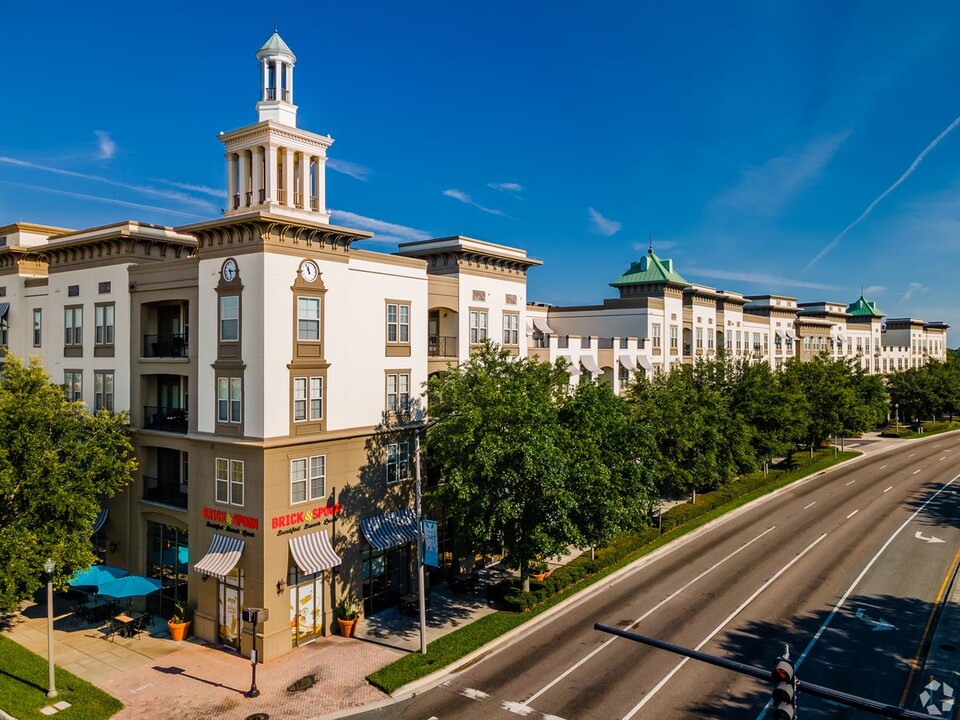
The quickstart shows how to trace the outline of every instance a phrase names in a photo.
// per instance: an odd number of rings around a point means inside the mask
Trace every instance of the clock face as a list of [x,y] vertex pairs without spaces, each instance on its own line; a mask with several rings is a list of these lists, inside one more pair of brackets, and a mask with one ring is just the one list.
[[319,270],[315,262],[311,261],[307,261],[302,264],[300,271],[301,275],[306,282],[314,282],[317,278],[319,274]]
[[224,264],[222,268],[222,275],[225,281],[231,282],[237,277],[237,264],[235,260],[229,259]]

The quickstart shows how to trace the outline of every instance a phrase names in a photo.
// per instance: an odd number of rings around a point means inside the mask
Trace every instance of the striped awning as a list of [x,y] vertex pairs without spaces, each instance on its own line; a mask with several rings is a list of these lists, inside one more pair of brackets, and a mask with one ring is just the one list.
[[776,336],[781,339],[785,339],[786,338],[786,334],[783,329],[779,328],[775,330]]
[[626,370],[631,371],[635,370],[637,366],[634,360],[631,356],[622,355],[618,358],[620,363]]
[[653,372],[654,368],[650,359],[645,356],[641,355],[637,357],[639,366],[649,372]]
[[798,340],[798,337],[793,329],[788,329],[786,330],[786,334],[788,338],[795,341]]
[[844,332],[840,331],[837,335],[837,338],[840,343],[846,342],[846,336]]
[[593,357],[589,355],[581,355],[580,360],[581,364],[591,373],[601,373],[602,371]]
[[386,550],[417,540],[417,529],[415,513],[412,508],[405,508],[393,512],[361,519],[360,524],[361,530],[369,543],[374,549]]
[[0,318],[5,317],[8,311],[10,306],[10,302],[2,302],[0,305]]
[[291,538],[289,542],[289,548],[298,567],[306,574],[313,574],[340,565],[342,561],[332,548],[326,530],[322,530],[310,534]]
[[542,333],[548,335],[555,335],[554,331],[550,328],[546,321],[546,319],[537,317],[532,317],[534,327]]
[[92,531],[92,534],[95,534],[101,530],[104,526],[107,520],[108,516],[108,509],[104,505],[100,510],[95,520]]
[[194,569],[199,573],[224,580],[238,563],[244,548],[244,541],[237,537],[214,534],[210,548],[204,557],[194,565]]
[[557,356],[567,361],[568,365],[567,371],[573,378],[582,374],[580,370],[579,365],[573,362],[572,357],[564,355]]

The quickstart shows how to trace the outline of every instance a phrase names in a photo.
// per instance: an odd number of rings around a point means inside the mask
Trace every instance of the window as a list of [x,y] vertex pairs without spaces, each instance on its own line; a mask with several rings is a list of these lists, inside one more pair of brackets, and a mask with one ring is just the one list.
[[112,302],[111,304],[99,304],[95,306],[95,345],[113,345],[115,333],[115,306]]
[[707,346],[710,351],[714,350],[715,344],[715,338],[713,330],[708,330],[707,335]]
[[618,371],[618,379],[621,386],[630,382],[630,371],[621,364]]
[[113,371],[96,371],[94,374],[94,411],[106,410],[110,412],[114,412],[114,384],[115,376]]
[[242,378],[229,377],[218,377],[217,382],[217,394],[218,422],[229,423],[240,423],[242,419]]
[[64,372],[64,390],[68,401],[82,401],[82,371],[68,371]]
[[757,352],[761,351],[761,346],[760,335],[759,333],[753,333],[753,350]]
[[808,337],[804,337],[803,340],[803,349],[806,351],[810,349],[810,338]]
[[739,353],[742,349],[742,336],[741,331],[737,330],[736,333],[736,349]]
[[109,294],[111,291],[111,281],[103,281],[98,283],[98,294]]
[[78,346],[82,345],[82,319],[83,311],[82,307],[69,307],[64,309],[64,346]]
[[478,344],[485,341],[488,337],[487,333],[488,323],[487,325],[488,315],[487,311],[477,310],[472,310],[470,313],[470,344]]
[[8,340],[9,322],[7,316],[3,315],[0,319],[0,346],[4,347],[8,346]]
[[293,404],[293,418],[295,422],[299,422],[308,420],[314,421],[322,419],[323,399],[323,377],[295,377],[294,381]]
[[703,329],[699,327],[696,330],[696,347],[699,351],[703,349]]
[[670,328],[670,348],[674,350],[678,348],[678,330],[676,326],[671,325]]
[[387,342],[392,343],[409,343],[410,310],[410,306],[406,304],[392,303],[387,303]]
[[41,334],[42,326],[42,309],[33,309],[33,347],[41,347],[42,332]]
[[504,313],[503,318],[503,345],[519,345],[519,315],[515,313]]
[[320,456],[291,460],[291,503],[296,503],[324,498],[325,494],[325,456]]
[[386,376],[386,408],[387,412],[407,411],[409,408],[409,397],[410,377],[409,373],[388,373]]
[[316,341],[320,340],[320,298],[312,297],[298,297],[298,340],[305,341]]
[[240,299],[238,295],[230,295],[220,297],[220,340],[227,342],[234,342],[239,340],[239,303]]
[[216,502],[242,506],[244,491],[244,465],[243,461],[220,458],[216,458],[216,477],[215,481],[216,489]]
[[387,449],[386,474],[387,483],[393,483],[409,478],[409,442],[405,442],[388,444]]
[[661,348],[661,324],[652,324],[652,348]]

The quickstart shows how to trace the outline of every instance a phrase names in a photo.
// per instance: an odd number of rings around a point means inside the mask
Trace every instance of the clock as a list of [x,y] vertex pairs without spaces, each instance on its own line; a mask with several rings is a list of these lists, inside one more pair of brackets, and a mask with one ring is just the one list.
[[301,277],[307,282],[314,282],[319,275],[319,270],[317,265],[313,260],[308,260],[301,265],[300,270]]
[[222,277],[227,282],[232,282],[237,276],[238,270],[236,261],[231,258],[224,263],[222,269]]

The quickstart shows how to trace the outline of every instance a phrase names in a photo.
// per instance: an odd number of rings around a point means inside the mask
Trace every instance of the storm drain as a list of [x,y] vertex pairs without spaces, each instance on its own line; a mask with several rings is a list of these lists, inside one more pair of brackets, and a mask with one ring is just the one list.
[[265,713],[255,713],[246,717],[244,720],[269,720],[269,715]]
[[287,688],[287,692],[292,693],[305,691],[313,686],[316,681],[316,675],[308,675],[303,677],[302,677],[289,686]]

